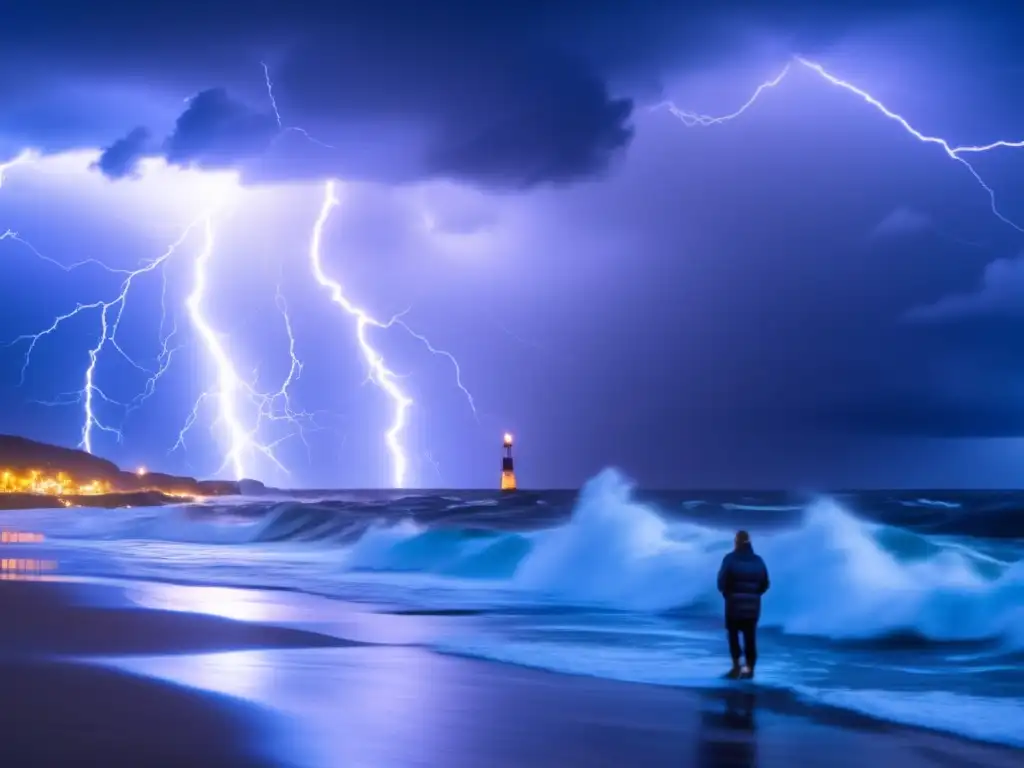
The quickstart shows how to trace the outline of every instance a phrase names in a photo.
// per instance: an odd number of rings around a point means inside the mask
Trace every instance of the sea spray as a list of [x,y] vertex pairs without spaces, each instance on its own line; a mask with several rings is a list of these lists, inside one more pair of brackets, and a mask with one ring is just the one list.
[[[935,641],[1006,640],[1014,643],[1020,632],[1022,589],[1020,570],[1024,565],[981,568],[961,547],[943,546],[908,532],[894,538],[888,527],[860,520],[827,497],[809,505],[799,528],[758,536],[754,545],[768,561],[773,586],[764,601],[763,624],[789,633],[839,639],[871,639],[905,632]],[[585,486],[569,523],[541,536],[515,576],[518,585],[574,601],[595,603],[623,610],[653,611],[684,608],[721,610],[715,581],[721,556],[731,545],[731,532],[683,522],[667,522],[653,509],[634,500],[629,483],[619,474],[608,469]],[[902,544],[895,552],[882,545],[886,539]]]
[[[591,479],[565,513],[519,500],[419,496],[393,500],[242,501],[231,506],[188,505],[142,510],[47,510],[5,513],[5,520],[26,530],[42,530],[52,541],[79,542],[159,542],[220,547],[225,553],[211,557],[209,572],[192,568],[185,576],[214,583],[226,572],[212,566],[228,558],[244,563],[248,548],[259,548],[259,562],[286,561],[290,588],[325,590],[325,581],[334,578],[340,595],[367,572],[402,574],[393,584],[414,586],[418,576],[451,578],[445,599],[456,604],[462,590],[478,605],[480,581],[525,605],[593,606],[654,615],[666,612],[714,619],[722,614],[715,579],[721,558],[731,547],[733,531],[704,512],[699,523],[655,503],[642,500],[622,473],[608,469]],[[1024,649],[1024,561],[1010,543],[997,549],[967,537],[937,536],[862,519],[834,499],[821,498],[808,504],[800,518],[784,527],[763,525],[779,504],[764,504],[749,513],[755,529],[754,547],[766,558],[773,584],[764,601],[763,625],[786,633],[841,641],[882,639],[899,634],[933,642],[990,641]],[[302,573],[306,562],[331,568],[331,572]],[[183,577],[169,560],[168,577]],[[147,575],[159,569],[159,561],[146,564]],[[529,515],[547,515],[544,525]]]
[[671,685],[712,686],[728,661],[715,575],[737,527],[749,528],[772,573],[772,588],[765,597],[759,683],[794,689],[809,698],[898,720],[1011,742],[1024,690],[1020,661],[1024,650],[1024,494],[929,494],[930,505],[917,502],[922,494],[849,494],[812,500],[797,513],[785,494],[704,492],[698,505],[692,495],[639,493],[621,473],[607,469],[577,493],[488,494],[482,492],[390,495],[320,493],[307,499],[245,499],[150,509],[8,511],[0,528],[44,533],[45,543],[19,547],[18,556],[56,559],[62,574],[179,581],[216,586],[283,587],[366,604],[366,609],[446,613],[431,644],[441,650],[580,674]]
[[532,551],[516,573],[516,583],[524,589],[535,590],[559,596],[567,600],[603,603],[616,608],[639,610],[661,610],[696,601],[707,595],[708,570],[717,568],[716,556],[725,548],[725,536],[694,524],[676,523],[675,530],[651,508],[634,500],[631,485],[618,471],[607,469],[584,485],[571,519],[567,524],[539,535]]

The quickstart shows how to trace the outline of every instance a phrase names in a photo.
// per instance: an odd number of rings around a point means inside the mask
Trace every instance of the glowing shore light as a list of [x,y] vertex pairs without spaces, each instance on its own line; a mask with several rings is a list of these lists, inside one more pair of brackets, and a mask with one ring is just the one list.
[[72,495],[97,495],[110,493],[111,489],[110,483],[102,480],[95,480],[82,484],[75,481],[66,472],[57,472],[55,476],[48,476],[37,470],[29,470],[23,474],[9,469],[0,470],[0,493],[17,493],[42,494],[55,496]]

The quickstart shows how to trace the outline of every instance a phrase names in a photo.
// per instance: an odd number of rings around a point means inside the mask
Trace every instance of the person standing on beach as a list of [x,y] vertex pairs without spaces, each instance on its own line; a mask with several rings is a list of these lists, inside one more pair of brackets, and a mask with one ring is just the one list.
[[[770,582],[767,568],[762,558],[753,551],[748,531],[741,530],[736,533],[734,550],[726,555],[722,562],[717,579],[717,585],[725,600],[725,620],[733,666],[727,677],[734,679],[752,679],[757,659],[756,631],[761,611],[762,595],[769,590]],[[745,662],[744,667],[740,665],[741,651],[740,634],[743,640],[742,652]]]

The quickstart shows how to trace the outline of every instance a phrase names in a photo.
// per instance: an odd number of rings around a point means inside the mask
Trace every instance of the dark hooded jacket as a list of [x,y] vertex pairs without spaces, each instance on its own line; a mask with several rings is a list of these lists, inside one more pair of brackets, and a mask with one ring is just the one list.
[[726,604],[726,619],[733,621],[756,621],[760,618],[761,608],[761,597],[769,588],[770,583],[767,568],[761,557],[756,554],[750,544],[746,543],[738,547],[724,557],[717,579],[718,588],[724,597]]

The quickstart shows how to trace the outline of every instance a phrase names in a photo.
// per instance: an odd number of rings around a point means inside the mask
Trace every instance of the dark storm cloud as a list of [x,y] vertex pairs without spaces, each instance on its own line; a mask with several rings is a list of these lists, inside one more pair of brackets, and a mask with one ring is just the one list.
[[[863,20],[944,4],[911,1],[858,3],[855,9],[811,0],[742,0],[681,6],[653,0],[576,2],[572,0],[449,0],[427,4],[410,0],[231,3],[212,1],[124,5],[110,0],[73,4],[43,1],[20,4],[0,30],[0,63],[17,64],[18,76],[5,75],[9,98],[0,131],[22,136],[30,122],[42,146],[68,145],[67,125],[93,125],[76,138],[79,146],[108,146],[117,136],[97,135],[96,122],[81,113],[82,100],[61,101],[71,82],[85,89],[111,83],[172,98],[199,91],[161,149],[172,162],[241,166],[250,178],[297,178],[332,175],[390,180],[448,177],[494,187],[522,187],[544,182],[563,182],[602,172],[632,138],[630,84],[657,77],[666,70],[726,58],[742,48],[753,30],[781,36],[787,47],[808,52]],[[264,88],[261,61],[267,61],[285,126],[303,127],[331,149],[287,136],[276,142],[277,123]],[[125,125],[144,123],[161,110],[125,102]],[[100,167],[115,175],[125,169],[123,144]],[[48,123],[32,111],[44,103],[52,120]],[[172,126],[148,125],[165,136]],[[251,162],[269,148],[267,160]]]
[[165,143],[163,153],[169,162],[182,165],[195,164],[210,167],[230,166],[261,154],[267,150],[279,132],[275,118],[271,115],[255,112],[233,98],[222,88],[203,91],[192,98],[186,111],[178,118],[174,130]]
[[140,160],[148,153],[153,151],[150,131],[146,128],[141,126],[132,130],[124,137],[116,141],[104,150],[95,167],[108,177],[116,179],[125,177],[134,174]]

